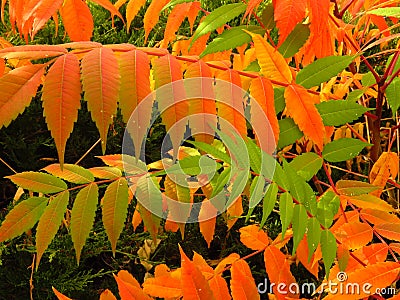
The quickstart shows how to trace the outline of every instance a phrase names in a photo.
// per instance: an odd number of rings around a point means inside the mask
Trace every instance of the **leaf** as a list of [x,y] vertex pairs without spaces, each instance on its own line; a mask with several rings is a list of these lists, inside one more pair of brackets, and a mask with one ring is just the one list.
[[182,284],[182,290],[183,298],[190,300],[195,299],[202,300],[215,299],[214,296],[206,279],[197,267],[185,254],[181,247],[179,246],[181,257],[181,279],[184,284]]
[[317,110],[315,106],[313,96],[309,94],[307,90],[301,86],[296,84],[292,84],[285,88],[285,93],[284,93],[287,111],[289,115],[293,118],[294,122],[298,125],[301,131],[321,149],[323,148],[323,141],[325,129],[323,124],[322,119]]
[[278,121],[280,132],[278,144],[278,148],[282,149],[284,147],[294,143],[295,142],[303,136],[303,134],[292,118],[286,117],[286,118],[279,120]]
[[120,54],[119,63],[121,78],[121,84],[119,92],[119,106],[125,123],[128,123],[127,129],[131,136],[135,147],[135,157],[140,157],[140,153],[143,141],[147,133],[151,119],[152,107],[152,99],[147,103],[139,105],[151,92],[150,85],[150,62],[148,56],[143,52],[138,50],[135,50]]
[[168,2],[162,9],[162,11],[163,11],[173,6],[178,5],[184,3],[189,3],[194,1],[192,0],[172,0]]
[[309,261],[317,248],[320,242],[321,234],[322,230],[320,226],[320,224],[316,217],[312,217],[314,218],[309,218],[307,226],[307,241],[309,253],[308,254],[308,259]]
[[59,228],[63,218],[69,202],[69,190],[61,193],[56,196],[51,198],[49,204],[45,209],[40,219],[37,227],[36,238],[36,250],[37,254],[36,259],[36,271],[39,264],[42,256],[47,248],[50,244],[57,232]]
[[[136,279],[134,279],[129,273],[124,275],[123,271],[120,271],[117,277],[114,273],[114,277],[117,283],[119,292],[121,299],[122,300],[140,299],[141,300],[150,300],[153,298],[151,298],[144,293]],[[130,275],[129,277],[126,275]]]
[[103,291],[100,295],[100,300],[117,300],[117,299],[110,290],[107,289]]
[[93,225],[95,217],[97,207],[98,199],[98,187],[96,183],[92,183],[87,186],[81,189],[77,195],[75,199],[71,214],[71,223],[70,227],[71,231],[71,236],[74,246],[76,252],[76,256],[78,264],[80,259],[81,251],[88,237]]
[[64,165],[63,170],[61,170],[61,168],[60,164],[53,164],[46,167],[42,169],[53,175],[70,182],[77,184],[82,184],[89,183],[94,181],[94,177],[90,171],[84,168],[77,165],[67,164]]
[[336,187],[339,193],[343,195],[352,196],[356,196],[360,195],[367,194],[377,189],[378,188],[368,183],[356,180],[340,180],[336,182]]
[[358,119],[358,118],[371,109],[360,105],[356,103],[346,100],[329,100],[316,104],[316,108],[317,108],[322,118],[324,125],[329,126],[340,126]]
[[239,229],[240,235],[240,241],[247,247],[253,250],[261,250],[266,248],[269,244],[269,240],[268,236],[259,226],[255,225],[249,225]]
[[370,208],[366,208],[361,210],[360,215],[370,223],[373,224],[392,223],[397,224],[395,223],[400,223],[400,219],[395,215],[387,212],[375,209]]
[[310,30],[308,25],[306,24],[297,24],[292,31],[278,49],[281,54],[282,54],[284,58],[289,58],[295,55],[306,42],[310,35]]
[[228,164],[230,164],[230,158],[228,154],[219,150],[213,146],[209,144],[203,142],[199,142],[187,140],[186,142],[191,144],[195,146],[198,149],[206,152],[207,154],[219,159]]
[[58,299],[59,300],[71,300],[73,299],[69,298],[66,296],[62,294],[57,290],[53,287],[52,288],[52,289]]
[[372,145],[361,141],[357,139],[347,138],[340,138],[342,139],[335,140],[327,144],[322,152],[322,155],[324,159],[330,162],[339,162],[348,160],[353,158],[357,156],[361,151],[363,149],[367,146],[371,146]]
[[293,233],[293,245],[292,254],[294,255],[299,244],[307,230],[307,225],[308,217],[306,208],[302,205],[299,204],[294,206],[292,225]]
[[234,299],[254,300],[261,299],[253,277],[252,276],[250,268],[245,260],[238,260],[232,264],[231,270],[231,282],[230,282],[232,297]]
[[257,13],[254,10],[259,6],[262,1],[263,0],[249,0],[247,6],[246,11],[243,17],[243,20],[248,16],[249,19],[252,13]]
[[262,214],[263,212],[262,219],[260,224],[260,228],[262,228],[266,222],[274,207],[277,200],[278,191],[278,187],[276,183],[272,182],[267,188],[263,201],[263,209]]
[[294,209],[293,200],[292,196],[287,192],[280,194],[279,211],[280,209],[280,218],[282,225],[282,235],[284,238],[284,234],[289,226],[292,220],[293,216]]
[[46,118],[46,122],[49,129],[55,142],[61,166],[63,166],[66,143],[73,129],[74,124],[77,120],[78,116],[78,110],[80,107],[81,94],[80,72],[79,61],[75,54],[65,54],[57,59],[55,63],[51,67],[48,72],[43,85],[42,95],[43,107],[43,113]]
[[135,17],[138,13],[140,9],[146,2],[146,0],[130,0],[126,7],[126,12],[127,26],[127,30],[129,33],[129,29],[132,22]]
[[22,201],[13,208],[7,215],[1,225],[0,230],[0,242],[12,239],[22,234],[33,227],[42,215],[46,207],[48,198],[43,197],[32,197]]
[[63,24],[66,31],[71,41],[75,42],[84,41],[90,41],[93,32],[94,26],[93,18],[89,8],[86,3],[86,1],[78,0],[65,0],[63,5],[60,9],[60,15],[63,20]]
[[274,19],[276,23],[276,26],[279,30],[279,41],[278,45],[281,45],[282,43],[299,22],[301,22],[305,16],[307,1],[289,0],[274,1]]
[[[210,247],[211,241],[213,240],[215,231],[216,224],[216,220],[218,213],[217,209],[216,209],[208,199],[203,199],[198,218],[199,220],[203,220],[205,221],[200,221],[199,224],[200,231],[207,243],[208,247],[209,249]],[[210,217],[210,216],[215,216],[211,218]]]
[[200,54],[200,58],[204,57],[204,56],[212,53],[221,52],[227,50],[233,49],[235,48],[251,42],[251,37],[245,32],[242,30],[245,29],[253,33],[262,35],[266,32],[262,27],[253,25],[245,26],[247,25],[239,25],[241,26],[236,26],[224,31],[223,33],[219,35],[215,38],[209,43],[204,51]]
[[[270,282],[275,284],[271,287],[275,295],[275,296],[279,297],[280,295],[284,295],[292,297],[298,297],[297,293],[288,287],[296,283],[295,279],[291,273],[289,263],[285,255],[276,247],[271,245],[272,246],[267,247],[264,253],[264,260],[266,271],[268,275]],[[281,284],[281,286],[278,290],[278,284]]]
[[93,175],[94,177],[102,179],[115,179],[122,176],[122,172],[117,168],[113,167],[95,167],[88,169]]
[[400,8],[398,7],[382,7],[380,8],[374,9],[366,12],[366,14],[372,14],[380,16],[389,17],[393,17],[400,18]]
[[154,297],[164,298],[177,298],[182,297],[181,278],[181,269],[170,272],[166,265],[158,265],[155,269],[155,277],[146,279],[143,284],[143,291],[148,294]]
[[106,149],[106,143],[109,126],[112,122],[112,116],[117,112],[117,105],[118,91],[120,83],[119,81],[120,77],[118,67],[118,62],[112,50],[107,48],[95,48],[83,57],[81,65],[82,67],[82,77],[83,89],[85,93],[84,97],[88,104],[88,110],[91,112],[92,118],[95,122],[100,133],[103,155]]
[[102,218],[105,230],[109,239],[111,243],[113,254],[115,257],[116,245],[117,241],[123,229],[127,214],[128,204],[129,206],[128,195],[128,187],[127,180],[123,177],[111,183],[107,188],[105,192],[103,200],[102,213]]
[[29,105],[33,96],[35,96],[37,90],[42,81],[42,77],[44,73],[44,66],[39,64],[34,65],[29,65],[17,68],[0,77],[0,127],[7,126]]
[[[150,32],[158,22],[159,18],[159,15],[162,9],[170,0],[159,0],[157,1],[152,1],[147,9],[143,20],[144,24],[145,36],[145,40],[144,42],[146,43]],[[133,1],[135,0],[130,0]]]
[[49,174],[38,172],[23,172],[18,174],[4,177],[11,180],[15,184],[25,189],[35,192],[44,193],[44,194],[51,193],[55,193],[63,191],[67,189],[66,183],[58,178],[53,176]]
[[325,269],[326,277],[327,278],[329,278],[329,275],[330,269],[333,263],[336,256],[337,246],[336,240],[333,234],[327,229],[321,231],[321,248],[323,259]]
[[337,212],[339,208],[340,204],[340,200],[338,196],[333,192],[329,190],[328,189],[319,199],[319,201],[317,205],[317,212],[316,217],[320,224],[326,228],[328,228],[332,225],[333,219]]
[[346,246],[351,250],[355,250],[367,245],[372,240],[373,236],[373,231],[370,225],[365,223],[357,222],[352,222],[350,223],[346,223],[339,227],[335,232],[335,236]]
[[307,152],[300,155],[296,157],[289,163],[290,167],[294,169],[297,173],[300,176],[305,180],[307,181],[311,179],[320,169],[322,167],[323,161],[321,157],[316,154],[311,152]]
[[394,117],[395,115],[398,110],[400,106],[400,101],[398,97],[398,96],[400,92],[400,78],[395,78],[389,85],[386,90],[386,95],[387,101],[392,111]]
[[190,3],[180,3],[182,4],[177,4],[171,11],[168,16],[167,23],[165,27],[164,33],[163,40],[161,43],[160,47],[165,48],[167,48],[170,42],[172,42],[176,37],[176,33],[186,17],[192,4]]
[[300,70],[296,77],[296,83],[306,88],[310,88],[314,86],[317,86],[322,83],[327,81],[345,69],[353,60],[355,56],[328,56],[317,60]]
[[374,229],[377,233],[390,240],[399,241],[400,241],[400,225],[399,223],[393,224],[395,223],[385,223],[381,224],[378,224],[374,226]]
[[399,170],[399,158],[396,153],[388,152],[383,152],[373,166],[370,172],[370,183],[377,186],[382,188],[374,192],[371,194],[379,197],[381,193],[389,178],[392,177],[393,179],[397,177]]
[[352,197],[348,199],[348,201],[360,208],[367,208],[374,209],[386,212],[390,212],[394,211],[394,208],[389,204],[380,198],[370,194],[361,194],[363,195],[356,196],[352,196]]
[[[33,60],[46,58],[51,57],[59,56],[67,53],[66,49],[57,45],[25,45],[23,46],[19,46],[7,47],[3,49],[0,49],[0,58],[5,58],[9,60],[12,59],[16,59],[21,60],[26,59]],[[25,69],[32,69],[36,68],[32,65],[27,65],[29,66],[25,66]],[[38,68],[44,65],[39,64],[35,67]],[[14,70],[18,70],[18,68]]]
[[[274,137],[275,143],[279,143],[278,142],[280,131],[279,125],[275,110],[274,94],[274,90],[272,84],[268,79],[262,77],[258,77],[252,81],[250,87],[250,93],[261,107],[264,114],[263,116],[259,116],[258,113],[262,113],[258,110],[256,110],[252,104],[252,99],[250,99],[250,107],[251,121],[253,128],[260,128],[257,123],[263,124],[263,117],[267,117],[270,126]],[[266,132],[269,133],[267,128]],[[260,139],[262,137],[257,137]]]
[[204,18],[197,28],[194,34],[193,34],[189,48],[190,49],[193,44],[198,38],[219,28],[228,22],[237,17],[246,10],[246,5],[243,3],[234,3],[230,4],[226,4],[217,8],[214,10]]
[[108,0],[89,0],[101,6],[106,9],[110,12],[112,16],[116,15],[117,16],[122,20],[123,20],[123,17],[122,16],[113,4],[113,3]]
[[257,58],[259,64],[261,68],[261,72],[266,78],[284,83],[292,83],[292,75],[291,71],[284,58],[278,51],[267,42],[264,39],[261,35],[255,34],[250,32],[246,32],[251,36],[253,40]]

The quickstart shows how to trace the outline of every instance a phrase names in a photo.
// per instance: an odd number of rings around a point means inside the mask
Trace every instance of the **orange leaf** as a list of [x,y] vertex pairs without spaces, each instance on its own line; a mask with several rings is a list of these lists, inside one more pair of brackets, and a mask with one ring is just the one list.
[[367,221],[373,224],[392,223],[400,224],[400,220],[396,215],[388,213],[388,212],[367,208],[361,210],[360,215],[364,217]]
[[388,245],[390,246],[389,247],[400,255],[400,243],[392,243]]
[[[129,281],[125,281],[123,277],[117,276],[114,273],[114,277],[117,283],[121,300],[130,300],[134,299],[143,300],[151,300],[151,298],[145,294],[143,290],[141,289],[139,284],[137,282],[133,277],[129,278],[130,279]],[[132,281],[133,278],[133,283]]]
[[5,58],[9,60],[14,59],[29,59],[29,60],[46,58],[51,57],[59,56],[67,53],[67,50],[65,48],[55,45],[25,45],[23,46],[18,46],[8,47],[0,50],[0,57]]
[[61,293],[53,287],[52,288],[52,289],[58,299],[59,300],[71,300],[73,299],[69,298]]
[[[147,41],[147,39],[150,32],[154,27],[157,23],[159,19],[159,15],[162,9],[170,0],[160,0],[156,1],[151,1],[151,2],[145,14],[144,19],[145,39],[145,44]],[[135,0],[130,0],[133,1]]]
[[55,142],[61,167],[63,164],[66,144],[78,116],[78,109],[80,108],[81,90],[79,61],[75,55],[71,54],[67,54],[58,58],[48,72],[43,85],[42,96],[44,113],[47,125]]
[[[188,115],[189,108],[188,101],[186,101],[185,90],[182,79],[182,73],[180,65],[178,61],[174,56],[168,54],[155,60],[153,64],[156,93],[158,104],[158,108],[161,113],[162,120],[171,139],[174,152],[174,158],[176,158],[176,153],[177,153],[186,129],[186,122],[180,121]],[[159,88],[165,85],[167,85],[161,89]],[[151,4],[155,3],[159,1],[154,1]]]
[[246,261],[242,260],[238,260],[232,264],[232,266],[230,270],[232,278],[230,283],[231,287],[232,295],[233,299],[254,300],[261,299],[253,277],[252,276],[251,271]]
[[40,64],[29,65],[15,69],[6,74],[0,78],[0,128],[3,126],[7,126],[29,105],[33,96],[35,95],[38,88],[42,81],[42,77],[44,73],[44,66]]
[[119,17],[122,21],[123,19],[123,18],[119,11],[116,8],[109,0],[89,0],[101,6],[106,9],[111,13],[112,17],[115,15]]
[[394,179],[396,178],[399,170],[399,158],[397,154],[392,152],[383,152],[379,158],[375,163],[372,168],[370,174],[370,183],[376,186],[382,187],[381,189],[371,192],[372,195],[379,197],[381,193],[389,178],[391,177]]
[[88,41],[91,39],[94,27],[93,18],[89,8],[85,1],[79,0],[65,0],[63,5],[60,10],[60,13],[63,20],[63,24],[67,33],[71,40],[75,42],[82,41]]
[[100,300],[117,300],[117,299],[110,290],[107,289],[103,291],[100,296]]
[[131,23],[139,11],[142,6],[146,3],[146,0],[130,0],[128,4],[127,5],[126,10],[127,28],[128,33]]
[[240,260],[240,256],[238,254],[234,253],[232,253],[220,261],[215,269],[215,274],[221,274],[225,269],[228,265],[232,265],[235,262],[239,260]]
[[88,110],[91,111],[92,118],[95,122],[100,134],[103,154],[105,152],[107,137],[109,126],[112,122],[112,118],[117,110],[117,102],[119,86],[120,82],[119,81],[120,77],[118,67],[118,62],[112,50],[107,48],[96,48],[86,54],[82,60],[82,77],[84,96],[88,103]]
[[[185,85],[189,102],[189,112],[190,116],[197,115],[189,120],[189,125],[193,133],[201,132],[199,134],[195,134],[194,137],[196,140],[211,144],[214,138],[214,136],[210,134],[201,134],[208,132],[215,132],[212,127],[217,128],[217,121],[216,102],[211,99],[215,99],[212,82],[211,80],[212,76],[210,68],[204,61],[198,61],[198,62],[191,64],[187,69],[185,73],[185,78],[198,78],[195,80],[189,80],[185,81]],[[198,95],[204,96],[202,98],[194,98]]]
[[266,248],[269,244],[269,239],[267,234],[257,225],[248,225],[248,226],[240,228],[240,239],[243,244],[247,247],[253,250],[261,250]]
[[345,245],[352,250],[358,249],[366,245],[372,240],[373,236],[373,232],[372,228],[368,224],[359,222],[352,222],[350,223],[346,223],[339,227],[335,232],[335,236]]
[[323,141],[325,129],[322,119],[318,111],[315,106],[315,102],[312,95],[308,93],[306,89],[300,85],[294,84],[290,84],[285,90],[284,95],[288,114],[292,117],[295,122],[308,138],[311,140],[321,149],[323,148]]
[[154,297],[165,298],[177,298],[182,297],[181,274],[181,269],[170,272],[166,265],[158,265],[155,269],[155,277],[146,279],[143,285],[143,291],[148,294]]
[[175,5],[171,12],[169,14],[167,22],[164,33],[163,40],[161,43],[161,47],[163,48],[167,48],[169,43],[175,39],[176,33],[181,25],[182,23],[185,19],[191,7],[191,3],[189,2],[185,2],[187,3],[183,3]]
[[191,34],[193,29],[193,28],[195,20],[196,20],[198,14],[201,9],[201,5],[199,1],[190,2],[191,6],[188,13],[187,12],[187,16],[190,26],[191,30]]
[[374,226],[375,231],[377,232],[384,237],[389,239],[391,240],[400,241],[400,225],[399,223],[395,224],[391,223],[382,223],[384,224],[379,224]]
[[217,83],[215,86],[215,92],[218,99],[217,104],[221,132],[230,133],[230,126],[226,122],[230,123],[242,136],[247,136],[247,131],[246,120],[244,116],[244,107],[243,109],[244,96],[241,87],[241,79],[239,74],[236,70],[228,69],[224,71],[218,71],[215,76],[220,80],[228,82],[230,84],[224,83]]
[[[210,248],[210,244],[213,239],[214,233],[215,231],[216,219],[218,211],[212,204],[208,199],[204,199],[201,206],[199,214],[199,219],[204,219],[206,218],[207,220],[199,222],[200,231],[206,241],[209,248]],[[210,216],[215,216],[211,218],[210,217]]]
[[256,9],[259,6],[262,1],[263,0],[249,0],[247,4],[247,7],[245,13],[243,17],[243,20],[248,16],[250,20],[250,16],[253,12],[255,8]]
[[[138,107],[139,103],[151,93],[150,84],[150,63],[147,54],[138,50],[134,50],[120,54],[119,61],[121,80],[121,87],[119,93],[119,105],[125,123],[128,123],[130,117],[132,116],[131,123],[128,124],[127,128],[133,140],[135,147],[135,157],[140,157],[141,147],[144,139],[147,134],[148,127],[150,123],[152,111],[152,105],[141,105]],[[136,108],[137,109],[136,113],[132,115]],[[152,100],[150,100],[148,104],[152,104]]]
[[306,269],[317,278],[318,278],[319,265],[319,261],[322,257],[322,253],[321,252],[320,247],[318,247],[311,257],[309,261],[308,257],[309,255],[309,250],[307,241],[307,237],[305,234],[303,238],[300,242],[296,251],[296,256],[297,258]]
[[276,25],[279,30],[279,41],[278,46],[282,44],[290,33],[298,23],[302,21],[305,15],[307,4],[307,0],[276,0],[274,3],[274,17]]
[[[297,298],[300,296],[298,294],[294,294],[288,289],[291,284],[295,284],[296,282],[293,276],[290,271],[290,265],[285,256],[279,249],[274,246],[270,246],[265,249],[264,255],[264,260],[267,273],[271,283],[275,284],[273,288],[274,294],[279,299],[285,299],[285,294],[293,298]],[[277,289],[277,284],[284,284],[284,289],[285,293],[280,293]]]
[[268,79],[273,80],[279,81],[285,83],[292,83],[292,74],[290,69],[283,56],[260,35],[248,32],[247,33],[251,35],[253,40],[257,58],[260,66],[262,74]]
[[226,221],[228,229],[229,231],[232,227],[243,213],[242,198],[240,195],[228,208],[226,212]]
[[[268,120],[271,127],[272,132],[274,136],[275,143],[277,143],[279,138],[279,133],[280,131],[278,121],[275,110],[274,97],[274,92],[273,87],[270,81],[266,78],[258,77],[251,81],[250,93],[258,103],[261,107],[264,113]],[[261,128],[253,124],[259,121],[263,124],[262,116],[258,116],[259,110],[256,110],[250,102],[250,111],[253,128]],[[264,131],[256,134],[260,134],[269,133],[268,128]],[[256,136],[260,140],[268,139],[267,137],[261,136],[262,137]]]
[[179,245],[179,249],[181,254],[181,274],[183,298],[190,300],[194,299],[199,300],[203,299],[206,300],[210,299],[215,299],[214,296],[206,279],[201,272],[197,267],[185,254],[181,247]]

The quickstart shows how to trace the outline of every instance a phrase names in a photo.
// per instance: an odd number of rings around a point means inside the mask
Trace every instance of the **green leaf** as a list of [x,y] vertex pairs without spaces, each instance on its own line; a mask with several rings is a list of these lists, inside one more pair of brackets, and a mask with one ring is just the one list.
[[319,222],[315,217],[308,219],[307,228],[307,232],[308,254],[308,260],[310,261],[311,258],[313,254],[317,248],[320,241],[321,233],[322,230]]
[[251,42],[251,36],[242,30],[244,29],[253,33],[263,35],[265,34],[265,29],[259,26],[253,25],[246,26],[245,24],[240,26],[234,27],[230,29],[225,31],[208,44],[205,50],[200,54],[200,58],[208,54],[220,52],[238,47],[244,44],[247,44]]
[[338,196],[334,193],[331,191],[326,191],[319,199],[319,201],[317,205],[318,207],[316,217],[320,224],[326,228],[328,228],[332,225],[333,221],[333,219],[339,208],[340,204],[340,200]]
[[365,74],[363,74],[361,81],[362,85],[366,88],[375,84],[376,84],[376,80],[372,73],[373,72],[369,72]]
[[347,138],[342,138],[331,142],[325,145],[324,149],[322,153],[324,159],[330,162],[339,162],[348,160],[353,158],[357,156],[361,151],[361,150],[367,146],[371,146],[372,145],[361,141],[357,139]]
[[283,88],[274,88],[274,102],[275,110],[277,114],[283,111],[286,105],[285,103],[284,92],[285,89]]
[[293,215],[292,225],[293,231],[293,245],[292,254],[294,255],[298,246],[300,242],[303,239],[305,232],[306,234],[308,216],[305,207],[302,205],[295,205]]
[[221,164],[217,163],[211,158],[205,155],[201,156],[197,155],[195,156],[189,156],[182,159],[178,161],[173,165],[164,170],[154,173],[153,176],[159,176],[167,174],[183,175],[187,175],[194,176],[201,174],[211,174],[215,172],[215,170],[220,168]]
[[359,90],[354,90],[349,93],[346,99],[347,101],[351,102],[355,102],[359,100],[361,96],[365,93],[366,90],[364,89],[357,89]]
[[283,240],[286,231],[292,220],[293,216],[294,208],[292,196],[287,192],[286,192],[280,195],[279,210],[280,208],[280,217],[282,225],[282,238]]
[[244,71],[251,72],[259,72],[261,68],[260,67],[258,61],[259,60],[256,60],[252,62],[244,69]]
[[262,12],[261,15],[261,20],[264,25],[264,27],[271,30],[277,26],[275,26],[274,15],[274,8],[271,2],[270,4],[266,5],[266,6]]
[[336,187],[339,193],[344,195],[351,196],[356,196],[364,194],[367,194],[380,188],[378,187],[368,183],[356,180],[340,180],[336,182]]
[[195,1],[193,0],[173,0],[171,1],[162,8],[161,12],[171,7],[182,3],[193,2]]
[[309,37],[310,36],[310,32],[309,25],[305,24],[297,24],[295,27],[286,39],[279,48],[279,51],[285,58],[289,58],[296,54],[299,50],[305,43]]
[[372,14],[380,16],[389,17],[394,17],[399,18],[400,16],[400,7],[386,7],[384,8],[379,8],[368,11],[367,14]]
[[75,199],[71,214],[71,223],[70,227],[71,231],[71,236],[74,246],[76,252],[76,256],[78,264],[79,264],[81,252],[86,240],[89,236],[91,230],[95,219],[95,215],[97,207],[98,199],[98,187],[96,183],[92,183],[80,190]]
[[392,110],[393,118],[395,117],[397,111],[398,111],[400,104],[400,96],[399,98],[400,92],[400,78],[395,78],[386,89],[386,94],[387,100],[389,105]]
[[223,170],[218,176],[215,187],[214,188],[212,193],[211,198],[222,191],[230,178],[231,171],[231,167],[229,166]]
[[18,204],[8,213],[0,227],[0,242],[12,239],[22,234],[32,228],[36,223],[42,215],[47,205],[48,198],[43,197],[33,197],[22,201]]
[[34,192],[38,192],[46,194],[49,193],[55,193],[60,192],[67,189],[67,186],[65,182],[54,176],[49,174],[38,172],[24,172],[4,177],[10,179],[14,183],[19,186],[23,188]]
[[320,169],[321,168],[323,163],[323,159],[319,156],[316,154],[311,152],[307,152],[300,155],[295,158],[289,163],[290,167],[294,169],[297,173],[300,176],[305,180],[307,181],[311,179]]
[[197,39],[202,36],[210,32],[215,30],[233,19],[238,16],[246,10],[246,4],[242,3],[236,3],[224,5],[214,10],[208,15],[204,19],[197,28],[193,35],[191,43],[189,49]]
[[302,137],[304,135],[303,134],[295,123],[292,118],[287,117],[284,119],[282,119],[278,121],[280,129],[279,139],[278,144],[278,148],[280,149],[284,147],[292,144]]
[[191,141],[187,140],[186,142],[191,144],[195,146],[197,149],[201,150],[214,157],[217,159],[221,160],[226,163],[230,164],[231,162],[231,160],[228,154],[225,152],[219,150],[215,147],[212,145],[202,142],[195,141]]
[[297,75],[296,79],[296,83],[306,88],[310,88],[318,85],[322,83],[327,81],[342,71],[351,63],[354,58],[353,56],[330,56],[319,59],[303,68]]
[[263,200],[263,212],[262,219],[260,224],[260,228],[262,228],[266,222],[274,207],[277,200],[278,191],[278,187],[276,183],[271,183],[267,188],[267,190]]
[[53,175],[72,183],[78,184],[82,184],[89,183],[94,181],[94,177],[92,173],[88,170],[80,166],[71,164],[64,164],[62,170],[60,164],[53,164],[46,167],[42,169]]
[[57,232],[63,219],[67,206],[69,202],[69,191],[67,190],[62,192],[56,196],[51,198],[49,204],[45,209],[40,219],[37,227],[36,240],[36,250],[37,254],[36,259],[36,271],[39,264],[42,256],[46,249],[53,239]]
[[330,100],[315,105],[319,112],[323,120],[324,125],[329,126],[340,126],[347,123],[357,119],[361,116],[367,111],[372,110],[357,103],[346,100]]
[[123,229],[127,214],[128,204],[129,206],[128,191],[128,187],[127,180],[123,177],[111,183],[107,188],[105,192],[103,200],[102,213],[102,219],[104,226],[106,232],[109,240],[110,240],[113,254],[115,256],[116,247],[117,241]]
[[264,190],[265,184],[265,180],[264,176],[256,176],[253,180],[250,187],[250,193],[249,208],[252,209],[259,203],[264,196],[265,194]]
[[[233,171],[233,179],[232,177],[233,182],[231,190],[228,201],[225,206],[225,208],[227,208],[240,196],[244,189],[248,181],[249,177],[249,169],[232,169]],[[219,209],[220,210],[221,209],[217,207],[217,209]]]
[[336,240],[333,234],[327,229],[321,232],[321,248],[324,265],[325,269],[326,277],[328,280],[330,269],[336,256],[337,249],[337,245]]
[[289,182],[287,177],[280,164],[276,164],[275,166],[275,170],[273,180],[275,182],[281,187],[286,190],[289,190]]

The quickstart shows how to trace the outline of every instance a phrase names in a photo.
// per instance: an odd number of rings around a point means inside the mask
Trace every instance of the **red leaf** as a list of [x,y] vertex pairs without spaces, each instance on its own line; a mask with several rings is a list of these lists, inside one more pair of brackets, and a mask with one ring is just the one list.
[[80,106],[81,93],[80,72],[79,60],[74,54],[66,54],[56,60],[50,69],[44,81],[42,93],[43,107],[47,125],[55,142],[61,167],[63,165],[66,143],[73,129],[74,123],[77,119]]
[[307,0],[276,0],[274,3],[274,18],[276,22],[276,25],[279,30],[279,41],[278,46],[284,42],[286,38],[298,23],[302,21],[305,16],[306,9],[307,5]]
[[285,90],[284,95],[288,114],[293,118],[295,122],[308,138],[311,140],[321,149],[323,148],[323,141],[325,129],[322,119],[318,111],[315,106],[315,102],[312,95],[308,93],[306,89],[296,84],[290,84]]
[[60,10],[60,13],[63,20],[63,24],[67,33],[72,41],[76,42],[81,41],[90,41],[94,27],[93,18],[91,14],[90,10],[85,1],[81,0],[66,0]]
[[42,81],[42,77],[44,73],[44,66],[39,64],[35,65],[29,65],[15,69],[6,74],[0,78],[0,128],[3,126],[7,126],[29,105],[33,96],[35,96],[37,90]]
[[88,103],[88,108],[91,113],[92,118],[95,122],[100,134],[103,153],[105,153],[107,137],[109,126],[112,122],[112,118],[117,110],[117,103],[120,78],[118,67],[118,62],[112,50],[107,48],[96,48],[86,54],[82,60],[82,75],[83,89],[85,93],[85,98]]

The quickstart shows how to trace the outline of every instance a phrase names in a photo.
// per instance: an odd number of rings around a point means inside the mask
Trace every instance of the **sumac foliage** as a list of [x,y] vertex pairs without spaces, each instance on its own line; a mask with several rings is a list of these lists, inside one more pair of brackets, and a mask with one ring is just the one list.
[[[7,6],[11,25],[27,40],[34,37],[50,18],[57,20],[60,15],[70,42],[65,44],[13,46],[3,40],[0,56],[3,67],[0,79],[0,127],[7,126],[22,113],[40,90],[46,122],[58,150],[59,163],[49,165],[39,172],[28,171],[8,176],[11,181],[30,193],[28,198],[17,203],[0,226],[0,242],[15,238],[36,225],[36,267],[60,226],[69,226],[78,261],[94,222],[97,208],[101,206],[102,220],[114,254],[125,224],[130,203],[136,206],[131,222],[135,228],[142,222],[156,242],[162,215],[166,217],[165,229],[184,233],[185,225],[174,218],[177,214],[189,217],[190,211],[177,210],[166,198],[191,206],[199,202],[200,230],[209,247],[214,237],[217,215],[222,212],[230,229],[247,208],[247,219],[257,222],[240,229],[241,242],[255,252],[249,256],[263,255],[269,280],[276,284],[269,292],[278,299],[299,298],[301,293],[288,287],[297,282],[289,266],[294,261],[300,263],[321,283],[319,292],[328,299],[333,297],[368,298],[368,292],[338,296],[326,287],[327,282],[372,285],[371,293],[391,285],[399,279],[400,267],[399,261],[400,221],[398,217],[399,189],[399,116],[400,74],[398,33],[400,10],[399,1],[299,0],[247,1],[222,5],[209,13],[198,1],[123,1],[91,0],[122,19],[119,9],[125,7],[127,31],[143,5],[146,9],[143,21],[146,41],[162,14],[168,16],[163,39],[155,47],[127,44],[104,45],[91,41],[93,22],[87,2],[79,0],[54,1],[32,0],[25,6],[22,1],[2,1],[2,14]],[[121,299],[259,299],[260,295],[245,257],[234,254],[224,257],[214,269],[197,252],[190,260],[181,248],[181,267],[172,271],[165,265],[156,265],[154,277],[146,279],[141,286],[128,272],[122,271],[115,275]],[[63,162],[67,142],[80,108],[81,94],[98,129],[104,155],[106,151],[108,130],[119,108],[125,123],[144,101],[151,103],[139,111],[142,126],[127,128],[136,149],[132,155],[114,154],[100,156],[105,165],[89,168]],[[172,147],[170,157],[148,164],[140,160],[142,143],[157,110],[170,136]],[[190,178],[206,171],[214,176],[206,185],[177,184],[176,179],[183,172]],[[273,211],[278,212],[282,230],[278,237],[269,236],[267,219]],[[273,147],[261,148],[264,137],[252,129],[264,118],[270,124],[268,141]],[[212,131],[211,135],[197,135],[184,146],[179,144],[188,128],[193,129],[201,127]],[[178,100],[193,89],[203,89],[210,93],[209,97],[199,97],[188,103]],[[240,94],[234,89],[220,89],[218,84],[206,85],[219,79],[244,91]],[[178,30],[187,17],[191,33],[187,36],[177,35]],[[200,77],[203,83],[193,88],[180,82]],[[209,200],[220,194],[228,204],[220,207]],[[184,119],[195,114],[214,116],[209,119]],[[136,199],[145,197],[158,214]],[[115,299],[111,292],[106,289],[100,299]],[[378,69],[372,62],[377,56],[384,62]],[[260,219],[252,217],[255,208],[263,212]],[[221,273],[230,270],[229,286]],[[226,135],[225,126],[237,130]],[[69,299],[55,290],[58,299]],[[262,115],[254,109],[257,105],[262,108]],[[243,24],[233,25],[239,18]],[[274,165],[273,173],[266,166]],[[338,277],[344,271],[347,278]],[[277,288],[282,282],[286,289]]]

